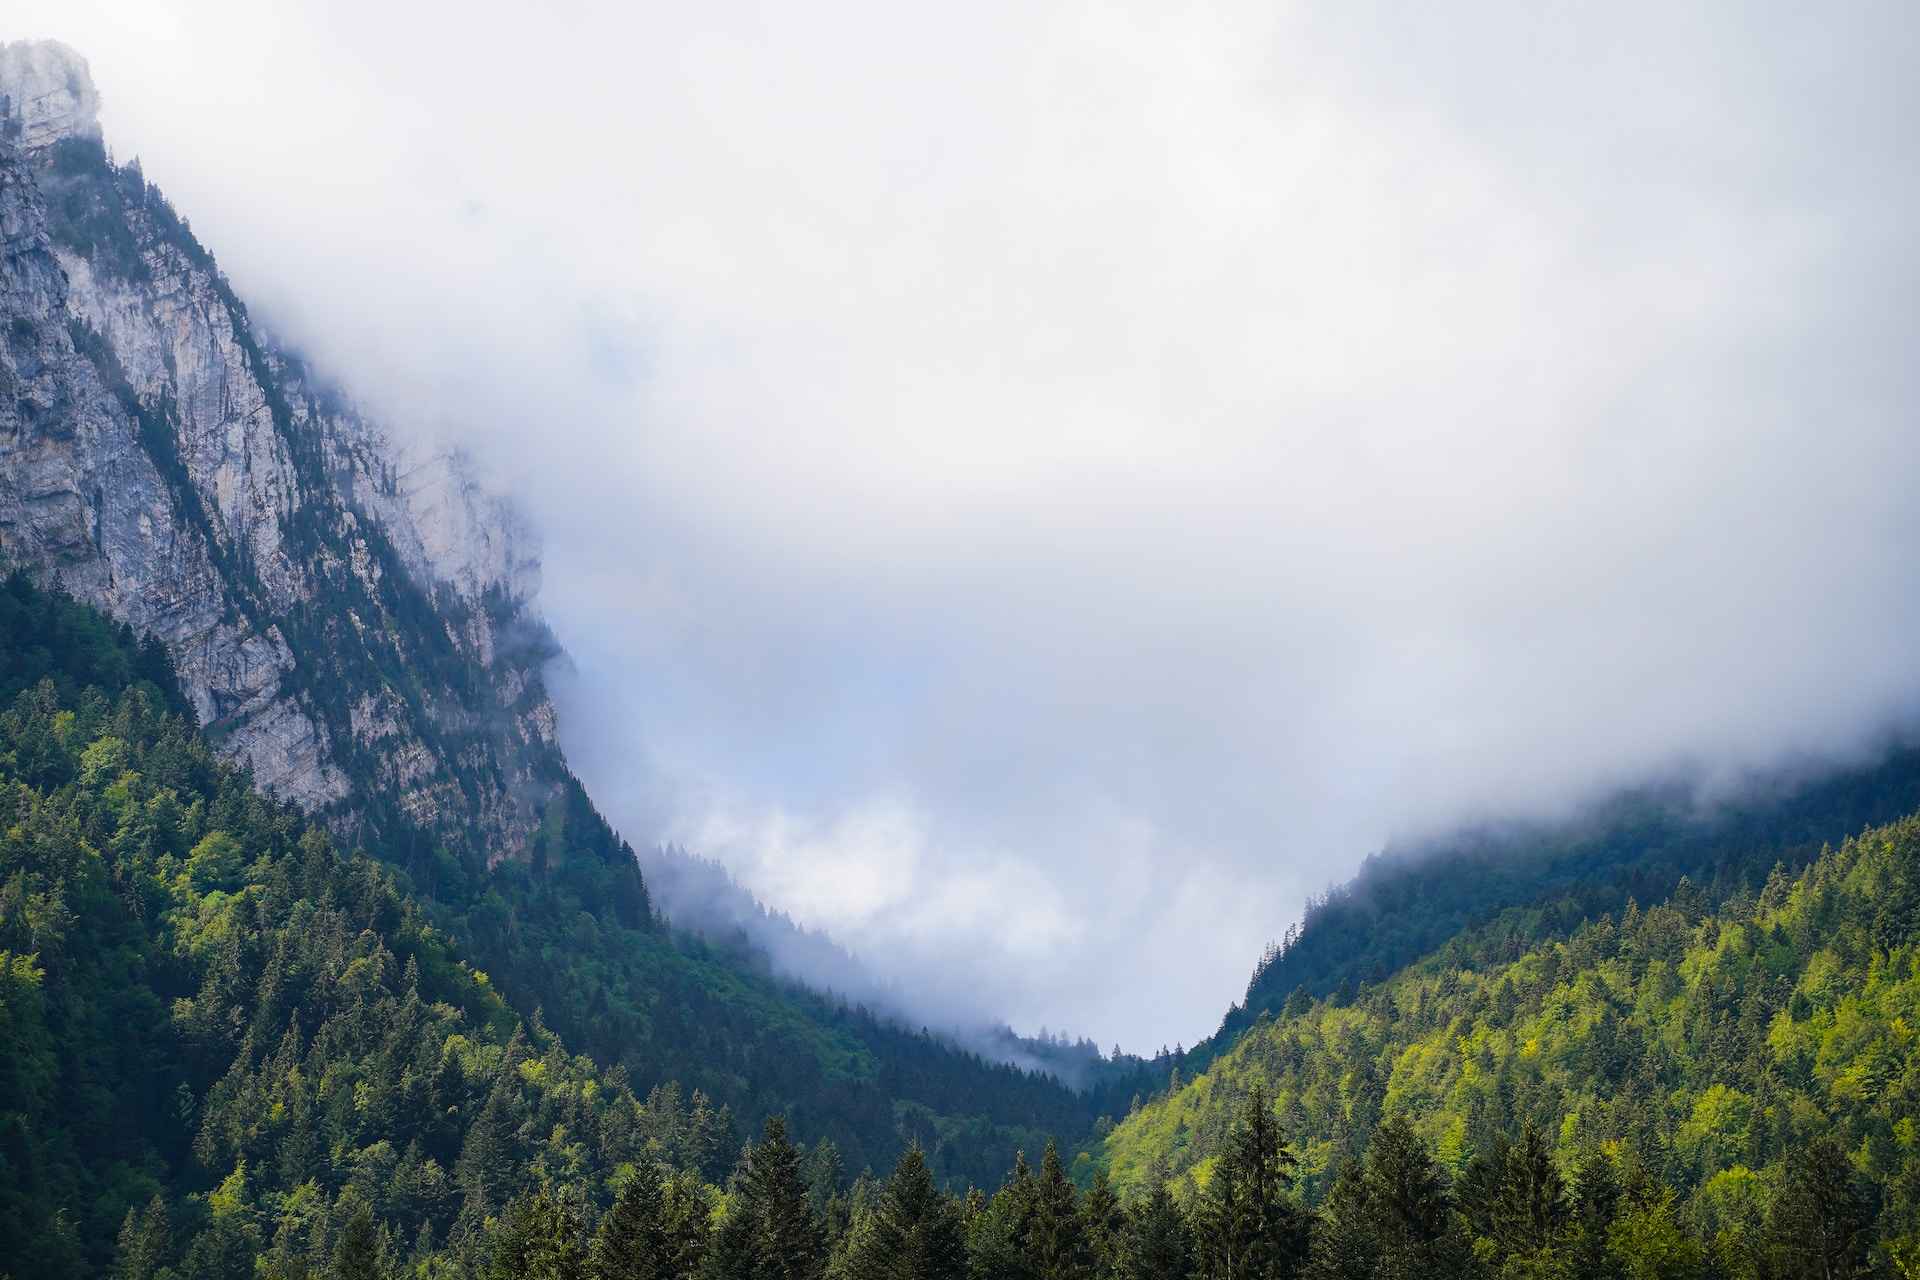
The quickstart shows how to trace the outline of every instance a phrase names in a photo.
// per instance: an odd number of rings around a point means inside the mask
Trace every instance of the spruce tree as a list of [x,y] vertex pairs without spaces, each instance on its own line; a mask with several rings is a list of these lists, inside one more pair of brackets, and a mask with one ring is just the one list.
[[582,1222],[576,1205],[545,1186],[519,1197],[509,1206],[494,1237],[489,1280],[589,1280],[587,1253],[581,1242]]
[[956,1208],[936,1187],[920,1149],[915,1145],[902,1156],[872,1212],[866,1215],[860,1238],[849,1253],[845,1273],[847,1280],[964,1280],[968,1270],[967,1250]]
[[1351,1162],[1342,1165],[1323,1203],[1314,1226],[1306,1275],[1312,1280],[1371,1280],[1380,1270],[1381,1241],[1377,1233],[1368,1181],[1361,1163]]
[[1123,1248],[1128,1219],[1110,1183],[1106,1169],[1097,1169],[1081,1205],[1082,1229],[1096,1274],[1109,1275],[1116,1271]]
[[356,1199],[348,1214],[333,1252],[327,1280],[383,1280],[387,1270],[383,1256],[382,1242],[370,1206],[363,1200]]
[[1194,1252],[1192,1236],[1187,1222],[1167,1190],[1164,1178],[1156,1178],[1153,1192],[1146,1200],[1136,1205],[1128,1215],[1117,1272],[1126,1280],[1187,1280],[1194,1267]]
[[165,1264],[174,1249],[169,1214],[164,1198],[156,1194],[142,1211],[129,1210],[118,1235],[114,1280],[152,1280]]
[[754,1224],[754,1257],[759,1280],[812,1280],[822,1274],[826,1260],[824,1231],[809,1202],[798,1149],[789,1140],[784,1119],[777,1115],[767,1117],[760,1142],[751,1149],[744,1192]]
[[1785,1280],[1846,1280],[1868,1273],[1868,1253],[1872,1240],[1873,1214],[1845,1152],[1836,1140],[1826,1136],[1809,1145],[1806,1151],[1791,1161],[1771,1214],[1768,1231],[1775,1273]]
[[1454,1209],[1441,1171],[1404,1116],[1395,1115],[1380,1126],[1368,1148],[1364,1168],[1366,1220],[1377,1240],[1379,1274],[1443,1280],[1470,1275],[1473,1268],[1472,1246]]
[[1037,1192],[1036,1180],[1022,1152],[1016,1152],[1014,1167],[1002,1187],[971,1215],[966,1236],[974,1274],[994,1280],[1027,1280],[1035,1274],[1028,1250],[1028,1240],[1034,1215]]
[[1083,1229],[1077,1192],[1067,1177],[1055,1141],[1049,1140],[1044,1152],[1041,1171],[1036,1182],[1033,1210],[1026,1239],[1026,1250],[1036,1275],[1043,1280],[1081,1280],[1091,1272],[1091,1254]]
[[672,1249],[664,1223],[664,1197],[659,1168],[651,1162],[643,1160],[621,1191],[596,1233],[591,1254],[591,1274],[595,1280],[665,1280],[672,1275]]
[[1196,1217],[1196,1248],[1205,1274],[1236,1280],[1293,1275],[1306,1258],[1309,1228],[1305,1214],[1289,1194],[1296,1159],[1284,1147],[1263,1089],[1255,1086],[1209,1180]]

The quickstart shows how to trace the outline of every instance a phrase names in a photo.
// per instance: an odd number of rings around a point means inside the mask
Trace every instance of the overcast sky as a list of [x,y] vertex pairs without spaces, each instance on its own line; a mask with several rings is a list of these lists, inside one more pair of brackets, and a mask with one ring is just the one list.
[[841,938],[926,997],[1149,1049],[1211,1031],[1265,942],[1384,839],[1472,813],[1541,811],[1675,763],[1729,769],[1852,750],[1920,704],[1916,174],[1917,14],[1912,4],[848,4],[584,4],[11,0],[0,36],[59,36],[92,60],[110,142],[167,190],[257,309],[406,431],[467,442],[545,534],[545,608],[578,669],[561,683],[564,741],[600,803],[635,842],[669,838],[722,860],[768,901]]

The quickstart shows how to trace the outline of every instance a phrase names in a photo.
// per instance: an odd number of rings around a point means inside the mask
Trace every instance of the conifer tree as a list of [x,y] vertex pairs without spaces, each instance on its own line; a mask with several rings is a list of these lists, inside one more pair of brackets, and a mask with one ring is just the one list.
[[1366,1176],[1375,1222],[1388,1250],[1404,1261],[1397,1264],[1393,1273],[1423,1276],[1438,1280],[1467,1275],[1472,1271],[1471,1246],[1448,1193],[1445,1176],[1404,1116],[1395,1115],[1378,1129],[1367,1153]]
[[1488,1220],[1489,1234],[1504,1256],[1520,1256],[1558,1246],[1571,1216],[1566,1187],[1543,1135],[1530,1122],[1524,1126],[1518,1141],[1505,1148]]
[[1872,1208],[1860,1189],[1846,1153],[1834,1139],[1827,1137],[1814,1141],[1802,1155],[1791,1162],[1773,1208],[1768,1230],[1776,1274],[1786,1280],[1845,1280],[1867,1274],[1873,1222]]
[[664,1194],[659,1169],[650,1160],[641,1162],[603,1219],[594,1240],[591,1256],[591,1274],[595,1280],[665,1280],[672,1275],[672,1251],[664,1220]]
[[1349,1162],[1341,1167],[1323,1203],[1313,1229],[1307,1272],[1309,1280],[1371,1280],[1379,1271],[1380,1241],[1373,1222],[1373,1209],[1364,1170],[1359,1163]]
[[1037,1193],[1036,1180],[1022,1152],[1016,1152],[1014,1166],[1003,1186],[972,1215],[966,1236],[974,1275],[993,1280],[1027,1280],[1034,1272],[1027,1246]]
[[824,1232],[809,1203],[799,1150],[789,1140],[784,1119],[775,1114],[766,1118],[761,1141],[752,1148],[743,1190],[754,1225],[754,1258],[760,1280],[812,1280],[823,1272],[826,1259]]
[[1056,1143],[1050,1139],[1045,1149],[1040,1173],[1036,1181],[1032,1215],[1026,1238],[1026,1250],[1036,1275],[1043,1280],[1081,1280],[1091,1272],[1091,1253],[1083,1229],[1077,1192],[1065,1173]]
[[707,1252],[711,1234],[710,1222],[711,1210],[708,1193],[696,1172],[682,1171],[664,1182],[662,1200],[662,1221],[669,1262],[669,1274],[678,1277],[691,1277],[699,1272]]
[[156,1193],[143,1210],[129,1209],[118,1236],[114,1280],[152,1280],[166,1263],[173,1250],[170,1216],[164,1198]]
[[1196,1223],[1197,1246],[1203,1268],[1209,1276],[1248,1278],[1292,1275],[1306,1259],[1309,1226],[1305,1214],[1289,1194],[1296,1160],[1285,1148],[1263,1088],[1256,1086],[1248,1097],[1235,1128],[1209,1182]]
[[1165,1186],[1165,1178],[1156,1178],[1152,1194],[1128,1214],[1119,1264],[1117,1271],[1125,1280],[1187,1280],[1194,1267],[1193,1241],[1187,1222]]
[[965,1280],[968,1266],[967,1250],[956,1208],[936,1187],[920,1149],[915,1145],[902,1156],[872,1212],[866,1215],[861,1236],[849,1255],[845,1272],[848,1280]]
[[1127,1217],[1112,1187],[1105,1169],[1100,1167],[1095,1173],[1081,1206],[1082,1229],[1096,1274],[1104,1276],[1112,1274],[1117,1270],[1127,1227]]
[[519,1196],[508,1208],[493,1241],[493,1254],[488,1274],[491,1280],[589,1280],[587,1253],[581,1242],[582,1224],[578,1208],[549,1187]]
[[328,1280],[383,1280],[387,1270],[380,1235],[370,1207],[365,1201],[356,1198],[348,1214],[333,1252],[328,1272]]

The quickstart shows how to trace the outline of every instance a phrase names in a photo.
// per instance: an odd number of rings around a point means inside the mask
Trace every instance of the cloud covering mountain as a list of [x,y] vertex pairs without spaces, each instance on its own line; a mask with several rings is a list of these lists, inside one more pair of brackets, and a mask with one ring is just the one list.
[[927,999],[1151,1046],[1204,1033],[1301,901],[1388,838],[1475,813],[1547,810],[1659,769],[1738,770],[1862,751],[1916,711],[1916,367],[1915,17],[1908,6],[1386,6],[743,6],[237,4],[122,6],[23,0],[4,34],[59,36],[91,58],[108,133],[175,197],[266,317],[403,423],[466,443],[523,502],[547,543],[543,603],[577,668],[559,690],[568,753],[630,838],[671,840],[720,859],[771,903],[873,955]]

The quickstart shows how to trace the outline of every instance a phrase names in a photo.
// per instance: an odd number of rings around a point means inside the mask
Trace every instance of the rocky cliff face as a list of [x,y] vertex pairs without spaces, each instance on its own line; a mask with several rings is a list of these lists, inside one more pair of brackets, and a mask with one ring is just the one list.
[[530,540],[508,508],[484,492],[461,457],[411,452],[256,327],[207,252],[136,167],[111,164],[96,125],[98,100],[84,61],[62,45],[0,45],[0,548],[7,558],[165,641],[205,725],[268,791],[345,823],[405,826],[503,856],[521,846],[563,769],[539,672],[551,644],[527,605],[538,575]]

